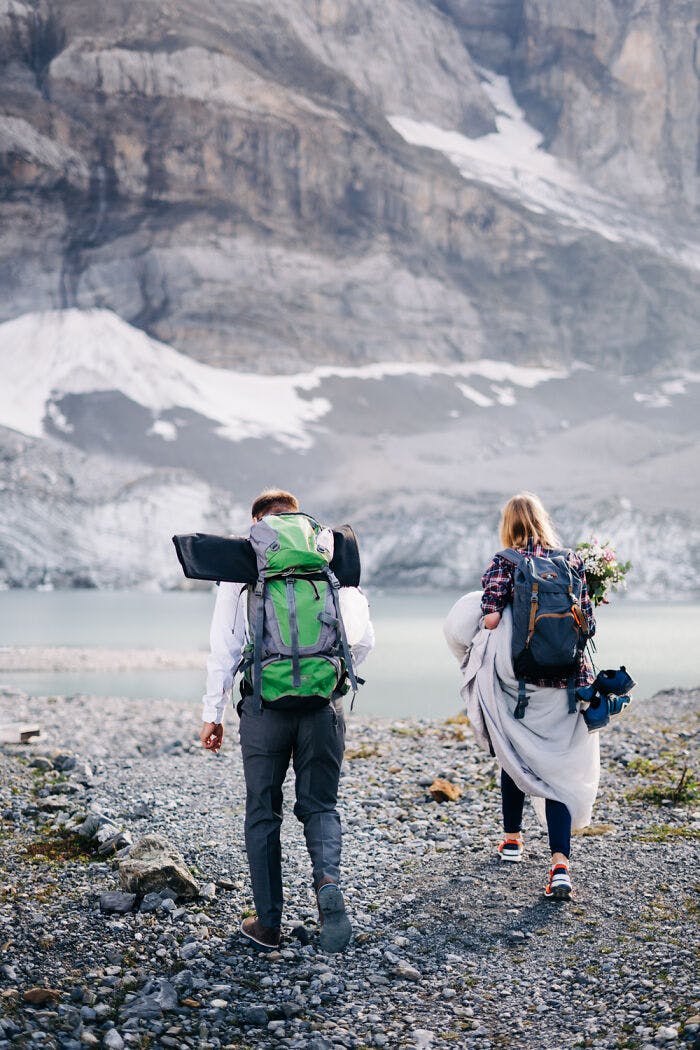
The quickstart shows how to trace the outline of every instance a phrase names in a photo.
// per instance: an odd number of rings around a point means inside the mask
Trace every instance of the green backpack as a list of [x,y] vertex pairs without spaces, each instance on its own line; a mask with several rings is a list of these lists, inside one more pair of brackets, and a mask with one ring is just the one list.
[[248,616],[252,640],[244,652],[242,668],[247,687],[260,707],[293,710],[312,709],[328,703],[333,696],[342,695],[351,687],[356,692],[357,682],[340,610],[338,581],[329,567],[333,552],[333,533],[302,512],[265,516],[251,527],[250,540],[257,559],[258,577],[256,584],[249,589]]

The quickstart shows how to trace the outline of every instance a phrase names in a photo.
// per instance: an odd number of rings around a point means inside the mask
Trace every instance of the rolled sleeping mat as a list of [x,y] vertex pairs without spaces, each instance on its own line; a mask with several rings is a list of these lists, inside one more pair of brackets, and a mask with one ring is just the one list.
[[241,536],[233,536],[227,537],[200,533],[173,536],[172,539],[185,576],[190,579],[247,583],[254,583],[257,579],[257,563],[255,554],[248,538]]
[[360,585],[361,575],[361,564],[357,539],[355,532],[349,524],[333,528],[334,544],[334,552],[330,566],[342,587],[356,587]]
[[[226,537],[200,533],[173,536],[172,540],[185,576],[192,579],[253,584],[257,579],[257,561],[248,537],[238,536]],[[350,524],[333,529],[334,541],[334,552],[330,567],[342,586],[355,587],[360,585],[361,565],[356,535]]]

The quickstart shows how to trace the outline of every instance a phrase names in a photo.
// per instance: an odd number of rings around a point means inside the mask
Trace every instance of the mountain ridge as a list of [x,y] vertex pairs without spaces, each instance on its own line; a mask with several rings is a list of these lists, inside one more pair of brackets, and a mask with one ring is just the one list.
[[[362,0],[341,4],[291,0],[228,6],[206,0],[194,10],[182,0],[137,7],[120,0],[99,7],[86,0],[64,5],[6,0],[0,12],[0,79],[5,109],[0,121],[0,188],[4,221],[0,239],[1,319],[56,307],[108,308],[146,332],[207,363],[278,373],[329,362],[356,364],[385,358],[448,361],[493,356],[525,363],[606,362],[616,373],[684,363],[695,354],[700,284],[695,269],[639,243],[611,243],[594,231],[564,227],[555,211],[534,212],[496,183],[462,176],[446,157],[404,141],[387,119],[397,114],[480,140],[492,135],[499,120],[482,66],[486,56],[511,84],[530,121],[543,107],[529,104],[547,69],[552,97],[561,100],[563,86],[551,57],[566,36],[565,79],[577,54],[577,90],[589,74],[588,98],[604,125],[650,100],[611,71],[641,19],[635,3],[626,18],[596,0],[593,30],[570,3],[485,4],[479,12],[482,29],[502,41],[489,56],[474,40],[475,4],[420,5],[416,0],[390,0],[379,8]],[[558,101],[557,129],[539,132],[561,160],[604,192],[619,191],[633,213],[641,207],[629,181],[601,177],[589,158],[590,116]],[[700,239],[693,194],[677,195],[659,180],[650,184],[642,208],[674,238]],[[663,74],[673,86],[679,114],[692,114],[698,79],[686,58]],[[648,7],[670,44],[678,37],[679,17],[662,25],[660,0]],[[609,71],[594,99],[596,61]],[[601,27],[614,25],[616,45],[600,42]],[[626,155],[636,157],[637,140],[620,137]]]

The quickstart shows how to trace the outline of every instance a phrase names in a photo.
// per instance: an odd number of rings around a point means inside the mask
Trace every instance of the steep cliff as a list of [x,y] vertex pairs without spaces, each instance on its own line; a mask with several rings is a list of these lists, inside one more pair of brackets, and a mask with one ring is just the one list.
[[585,4],[553,0],[436,0],[437,6],[449,14],[461,30],[463,41],[475,59],[510,78],[517,98],[533,124],[542,131],[547,150],[571,163],[598,188],[662,213],[676,221],[697,221],[699,198],[698,155],[700,144],[700,8],[695,0],[678,0],[672,3],[642,0],[586,0]]
[[[698,178],[689,159],[696,148],[697,74],[688,56],[694,21],[690,5],[647,4],[645,18],[628,4],[569,4],[388,1],[280,0],[252,3],[170,0],[149,4],[4,0],[0,8],[0,89],[5,117],[0,118],[1,320],[35,309],[102,306],[203,361],[275,372],[328,361],[357,363],[381,359],[456,361],[484,355],[534,362],[589,361],[627,372],[690,359],[700,312],[700,272],[689,218]],[[644,197],[657,212],[666,207],[664,236],[685,242],[668,252],[657,234],[601,236],[595,224],[567,225],[558,211],[505,191],[488,176],[459,172],[442,151],[421,149],[394,131],[386,116],[407,117],[481,142],[496,132],[498,113],[477,62],[487,61],[510,76],[520,104],[551,150],[598,188],[618,195],[618,210]],[[663,92],[639,87],[652,65]],[[675,230],[676,215],[686,219],[682,237]],[[662,51],[651,50],[646,25]]]
[[0,370],[0,586],[175,584],[181,579],[167,539],[173,531],[242,529],[249,501],[262,484],[287,484],[322,518],[354,520],[362,531],[368,577],[386,583],[472,584],[495,541],[496,510],[504,495],[524,486],[540,491],[572,542],[594,527],[615,539],[636,564],[636,594],[696,594],[700,588],[697,523],[700,240],[698,209],[698,6],[661,0],[432,0],[198,0],[109,0],[0,0]]

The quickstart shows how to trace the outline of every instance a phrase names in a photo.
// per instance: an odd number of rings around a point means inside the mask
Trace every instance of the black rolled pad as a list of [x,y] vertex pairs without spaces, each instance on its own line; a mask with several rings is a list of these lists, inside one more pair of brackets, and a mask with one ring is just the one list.
[[[185,576],[194,579],[252,584],[257,580],[257,561],[248,537],[226,537],[200,533],[173,536],[172,539]],[[351,526],[344,525],[334,530],[334,555],[330,565],[341,586],[360,586],[361,564],[356,536]]]
[[330,566],[341,586],[347,586],[356,587],[360,585],[361,573],[361,564],[356,534],[350,525],[346,524],[333,529],[334,543],[334,553]]
[[256,557],[248,537],[228,537],[199,533],[184,535],[177,535],[172,537],[179,560],[186,578],[218,581],[248,583],[255,583],[258,575]]

